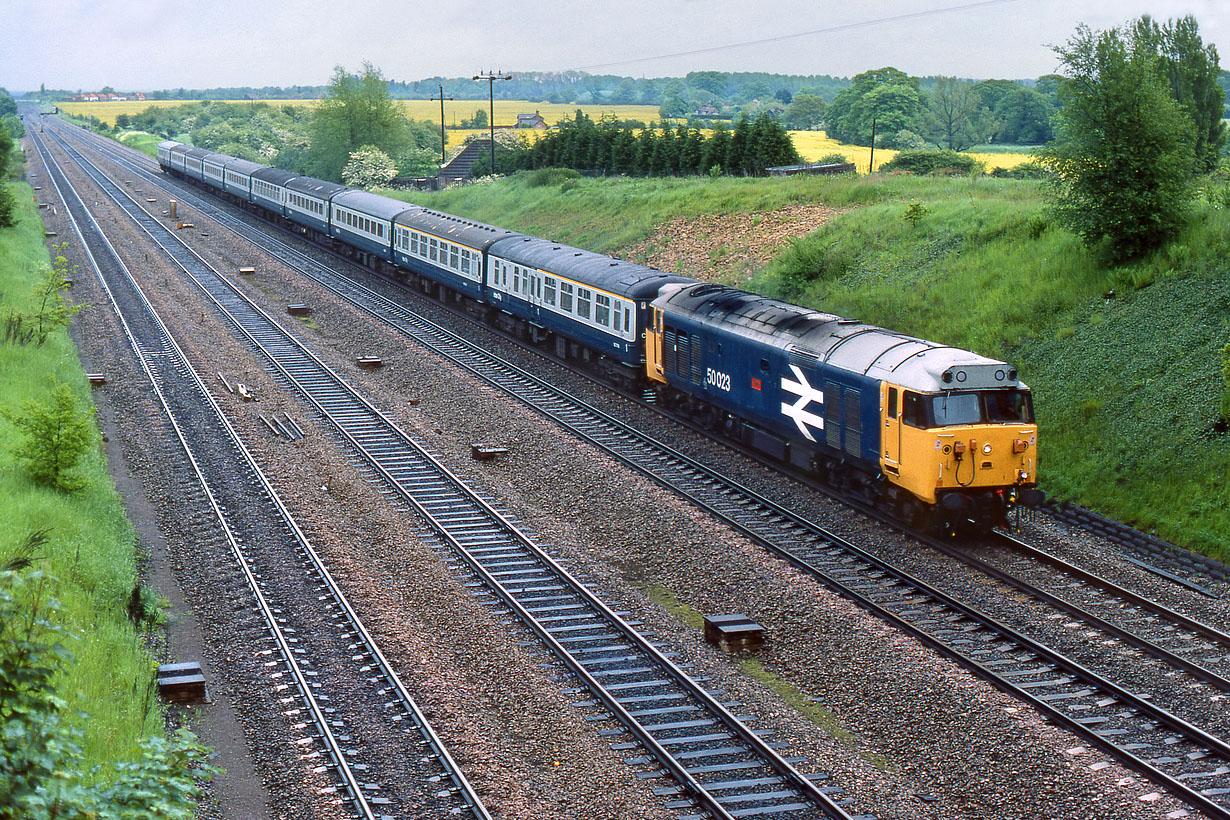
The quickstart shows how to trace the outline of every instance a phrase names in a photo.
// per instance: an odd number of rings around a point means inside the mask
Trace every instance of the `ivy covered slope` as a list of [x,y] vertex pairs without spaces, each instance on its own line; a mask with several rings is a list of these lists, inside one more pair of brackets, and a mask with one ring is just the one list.
[[[0,816],[37,818],[71,813],[69,806],[99,811],[108,800],[128,800],[143,783],[154,793],[181,774],[185,745],[162,746],[163,717],[151,684],[155,663],[143,646],[142,634],[159,613],[151,594],[138,587],[137,552],[133,532],[107,471],[86,378],[66,328],[73,312],[60,310],[60,289],[39,293],[56,274],[48,257],[42,226],[28,184],[9,182],[16,204],[16,225],[0,229],[0,730]],[[166,806],[191,806],[191,781],[179,795],[160,794],[156,802],[168,810],[131,816],[184,816]],[[65,436],[78,420],[85,427]],[[58,642],[66,652],[51,649]]]
[[745,286],[757,291],[1015,362],[1034,391],[1041,432],[1040,463],[1044,489],[1225,559],[1230,535],[1230,437],[1219,431],[1225,385],[1219,351],[1230,341],[1230,263],[1224,258],[1224,237],[1230,234],[1230,184],[1223,178],[1207,182],[1180,237],[1160,251],[1129,265],[1107,266],[1075,236],[1050,222],[1041,182],[981,177],[925,178],[904,175],[855,178],[584,180],[537,171],[490,184],[413,197],[421,204],[612,254],[650,236],[656,226],[672,218],[769,210],[815,201],[850,209],[786,248]]

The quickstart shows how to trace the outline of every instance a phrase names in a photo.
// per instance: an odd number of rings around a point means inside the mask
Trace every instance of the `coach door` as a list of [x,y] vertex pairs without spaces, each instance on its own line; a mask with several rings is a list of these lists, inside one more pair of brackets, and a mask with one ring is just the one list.
[[893,475],[899,475],[899,465],[901,441],[900,424],[900,415],[902,398],[902,391],[897,387],[882,383],[883,428],[881,441],[882,445],[883,467],[885,471]]

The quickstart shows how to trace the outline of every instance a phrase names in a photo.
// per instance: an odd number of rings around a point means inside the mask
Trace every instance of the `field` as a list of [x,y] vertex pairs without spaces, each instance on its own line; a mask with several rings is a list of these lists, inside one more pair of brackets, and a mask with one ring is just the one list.
[[[829,154],[838,153],[844,154],[849,161],[854,163],[859,173],[868,173],[871,156],[870,148],[861,146],[853,146],[840,143],[830,138],[823,131],[792,131],[790,134],[796,148],[806,161],[811,162]],[[1020,150],[1021,146],[1013,146],[1014,151],[973,151],[965,152],[985,164],[986,170],[990,171],[998,167],[1011,168],[1030,160],[1030,155]],[[874,155],[875,168],[878,169],[897,155],[897,151],[889,149],[877,148]]]
[[[525,101],[495,101],[495,127],[514,126],[518,114],[539,113],[550,126],[562,119],[573,116],[578,108],[594,120],[606,115],[649,123],[658,120],[658,107],[645,105],[605,106],[556,104]],[[870,148],[841,144],[827,137],[824,132],[792,131],[791,136],[796,148],[805,161],[811,162],[833,153],[842,153],[863,173],[869,172]],[[151,106],[166,107],[181,105],[186,101],[158,101],[92,102],[67,102],[57,104],[67,113],[78,116],[91,116],[113,127],[118,114],[137,114]],[[456,123],[473,117],[476,110],[488,111],[488,104],[481,100],[445,101],[446,147],[453,150],[468,137],[482,131],[457,129]],[[1029,160],[1029,155],[1013,145],[1014,151],[968,152],[985,164],[988,171],[997,167],[1010,168]],[[439,124],[439,101],[403,100],[400,104],[410,118]],[[896,156],[896,151],[878,148],[875,152],[876,170]],[[269,104],[314,106],[320,103],[315,100],[267,100]],[[518,133],[532,141],[545,132],[524,129]]]
[[[496,127],[515,125],[518,114],[539,113],[549,125],[555,125],[560,119],[573,116],[578,108],[595,120],[605,114],[612,114],[621,119],[633,119],[649,122],[658,120],[658,107],[649,105],[629,105],[611,106],[554,104],[542,102],[496,100],[494,106]],[[118,114],[140,114],[149,107],[172,107],[193,101],[185,100],[160,100],[156,101],[92,102],[65,102],[57,103],[61,110],[75,116],[91,116],[113,127]],[[454,128],[461,120],[472,118],[476,110],[481,109],[485,114],[490,110],[487,100],[445,100],[445,124]],[[440,102],[426,100],[399,100],[399,104],[411,119],[439,124],[440,114]],[[293,105],[313,107],[319,104],[318,100],[259,100],[270,105]],[[235,100],[227,102],[242,103],[247,100]]]

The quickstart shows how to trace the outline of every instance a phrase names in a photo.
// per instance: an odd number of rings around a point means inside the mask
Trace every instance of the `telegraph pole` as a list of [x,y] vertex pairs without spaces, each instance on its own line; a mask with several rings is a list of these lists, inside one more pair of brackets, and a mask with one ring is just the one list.
[[445,130],[444,107],[444,100],[451,100],[455,99],[451,96],[445,97],[443,93],[442,83],[439,87],[439,94],[438,98],[434,96],[430,99],[433,101],[439,98],[441,115],[440,114],[441,136],[441,166],[445,165]]
[[874,173],[874,157],[875,137],[877,118],[873,116],[871,132],[871,141],[869,165],[869,175]]
[[512,80],[512,74],[505,74],[501,71],[491,72],[489,69],[487,72],[478,74],[473,77],[474,80],[487,80],[489,84],[490,118],[489,117],[490,137],[490,172],[494,177],[495,167],[494,121],[493,84],[495,80]]

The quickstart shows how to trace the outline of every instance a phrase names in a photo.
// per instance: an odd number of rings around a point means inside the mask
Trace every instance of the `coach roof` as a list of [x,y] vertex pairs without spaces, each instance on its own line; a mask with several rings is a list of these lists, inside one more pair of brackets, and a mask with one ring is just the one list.
[[694,280],[635,263],[618,260],[607,256],[534,237],[519,236],[501,240],[490,247],[490,254],[518,264],[537,269],[619,295],[634,299],[654,298],[662,286],[670,283],[695,284]]

